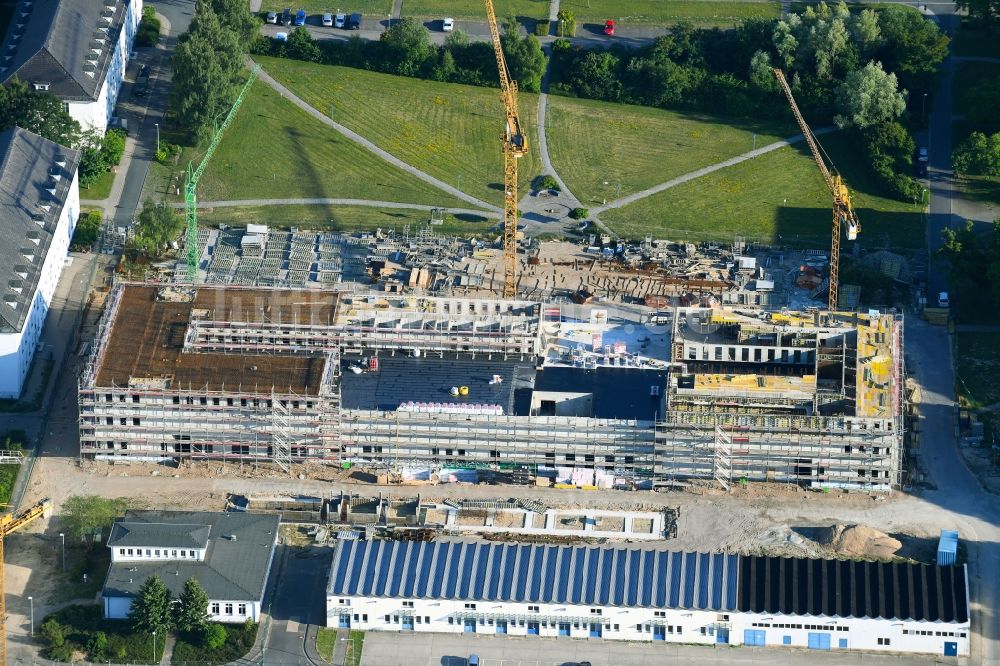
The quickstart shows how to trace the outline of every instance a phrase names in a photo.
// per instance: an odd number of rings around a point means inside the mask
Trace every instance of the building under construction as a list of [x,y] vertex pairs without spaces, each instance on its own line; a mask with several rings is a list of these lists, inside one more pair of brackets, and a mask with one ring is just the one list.
[[296,462],[358,465],[405,479],[472,480],[486,473],[515,482],[549,478],[556,483],[603,487],[649,487],[708,480],[726,487],[741,479],[880,490],[898,485],[901,465],[901,321],[892,315],[741,313],[733,310],[679,309],[668,316],[669,325],[615,320],[598,306],[570,315],[534,302],[350,293],[346,291],[132,285],[118,285],[113,292],[80,385],[81,456],[92,459],[158,461],[212,459],[274,464],[286,470]]

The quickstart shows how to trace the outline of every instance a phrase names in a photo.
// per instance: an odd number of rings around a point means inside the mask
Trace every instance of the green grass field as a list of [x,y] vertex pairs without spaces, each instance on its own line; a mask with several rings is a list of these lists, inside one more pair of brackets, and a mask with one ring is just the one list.
[[116,174],[110,171],[103,174],[93,183],[87,189],[80,185],[80,198],[86,200],[101,200],[105,199],[109,196]]
[[578,25],[583,22],[603,23],[606,19],[614,19],[622,26],[639,24],[644,25],[665,26],[684,20],[703,26],[731,26],[746,18],[756,17],[765,18],[779,18],[781,10],[779,2],[757,1],[740,2],[708,0],[561,0],[559,9],[573,11],[578,24],[577,34],[582,33]]
[[546,125],[549,152],[553,165],[572,192],[586,204],[598,204],[618,198],[619,182],[622,197],[678,176],[752,150],[755,132],[758,147],[798,133],[792,125],[784,122],[756,122],[680,113],[652,108],[554,96],[549,96]]
[[[259,61],[269,73],[308,103],[405,162],[494,205],[501,205],[503,172],[500,136],[504,124],[498,89],[441,83],[347,68],[262,57]],[[534,129],[537,107],[537,95],[521,94],[520,99],[521,116],[529,131],[530,154],[520,160],[520,182],[527,185],[540,170]],[[453,205],[442,197],[434,203]]]
[[[442,18],[447,17],[485,21],[485,8],[483,0],[405,0],[402,9],[402,15],[423,18]],[[549,0],[494,0],[496,16],[501,19],[513,15],[520,19],[547,20],[549,13]]]
[[348,13],[359,12],[367,16],[375,17],[379,16],[386,18],[391,10],[392,0],[350,0],[345,3],[339,0],[262,0],[261,11],[281,11],[286,8],[292,8],[294,12],[302,8],[310,15],[341,12]]
[[[831,218],[831,197],[814,162],[803,146],[784,148],[721,170],[619,209],[602,213],[601,218],[618,233],[636,239],[650,234],[657,238],[731,241],[736,235],[765,242],[789,245],[825,247],[829,242]],[[823,144],[851,188],[857,213],[862,225],[861,243],[867,247],[918,248],[925,244],[921,212],[912,204],[891,200],[870,192],[865,179],[866,175],[859,158],[832,135],[823,136]]]
[[[310,116],[261,82],[257,82],[219,146],[199,184],[198,195],[200,201],[244,199],[329,198],[354,198],[446,206],[467,205],[391,165]],[[192,158],[200,158],[202,150],[186,150],[177,167],[156,166],[149,174],[158,181],[158,192],[163,192],[165,179],[171,172],[176,173]],[[180,201],[174,191],[169,193],[168,201]]]
[[[339,231],[372,230],[378,228],[399,230],[409,226],[412,232],[426,224],[430,216],[429,212],[406,209],[383,209],[361,206],[290,205],[263,205],[261,206],[231,207],[199,211],[199,220],[201,224],[216,226],[221,223],[233,226],[244,226],[249,223],[262,223],[278,228],[288,228],[294,226],[313,229],[327,229]],[[444,224],[432,227],[436,234],[461,236],[482,235],[497,224],[497,220],[465,214],[447,214]]]

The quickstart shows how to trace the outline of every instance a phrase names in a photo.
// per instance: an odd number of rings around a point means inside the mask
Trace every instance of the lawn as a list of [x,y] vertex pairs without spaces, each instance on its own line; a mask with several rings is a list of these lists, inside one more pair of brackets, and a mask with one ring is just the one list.
[[578,24],[584,22],[602,23],[608,19],[613,19],[622,26],[639,24],[643,25],[666,26],[681,21],[690,21],[700,26],[731,26],[746,18],[780,18],[780,2],[756,1],[741,2],[706,0],[561,0],[559,9],[572,11],[578,23],[577,35],[582,34]]
[[104,173],[93,183],[88,187],[80,186],[80,195],[81,199],[98,201],[108,198],[116,176],[115,172],[109,171]]
[[66,546],[67,573],[63,573],[59,568],[60,583],[55,592],[53,601],[61,602],[79,599],[93,598],[103,587],[110,564],[110,551],[102,544],[81,544],[75,542]]
[[[381,209],[372,207],[352,206],[292,205],[288,206],[261,206],[220,208],[209,211],[199,212],[199,222],[208,225],[226,224],[232,226],[243,226],[249,223],[262,223],[277,228],[288,228],[294,226],[312,229],[327,229],[339,231],[372,230],[379,228],[400,230],[409,225],[413,232],[427,223],[430,213],[425,211],[404,209]],[[499,221],[462,214],[445,216],[445,224],[432,227],[437,234],[466,236],[487,234],[485,233]]]
[[256,639],[258,625],[252,622],[248,622],[244,624],[228,624],[222,625],[227,633],[226,640],[222,647],[216,650],[210,650],[202,646],[199,641],[184,635],[179,635],[176,640],[172,654],[171,664],[196,664],[200,666],[219,666],[238,660],[249,652],[253,646]]
[[[12,494],[14,485],[21,468],[21,465],[0,465],[0,506],[6,506],[10,499]],[[10,431],[0,438],[0,448],[7,450],[21,450],[23,447],[23,442],[25,435],[24,431]]]
[[792,125],[784,122],[734,120],[695,114],[686,114],[652,108],[554,96],[549,96],[547,121],[548,148],[553,165],[573,193],[585,203],[596,204],[618,198],[619,182],[621,197],[650,187],[675,177],[752,150],[753,134],[757,133],[757,147],[798,133]]
[[[710,174],[626,206],[603,213],[600,218],[625,237],[640,238],[647,235],[678,240],[709,240],[730,241],[736,236],[764,242],[801,246],[824,247],[829,244],[831,217],[831,197],[815,164],[803,145],[783,148]],[[925,237],[921,213],[915,205],[885,198],[869,191],[865,169],[858,156],[832,134],[823,137],[824,146],[845,177],[852,190],[856,210],[862,226],[861,243],[867,247],[923,248]]]
[[280,12],[289,7],[296,11],[302,8],[310,15],[341,12],[348,13],[359,12],[365,15],[387,17],[391,10],[392,0],[349,0],[341,5],[339,0],[262,0],[261,12],[274,11]]
[[[500,134],[504,126],[499,90],[401,77],[355,69],[273,58],[261,57],[259,61],[269,73],[307,102],[405,162],[494,205],[502,205],[503,174]],[[540,173],[535,130],[537,95],[521,94],[520,99],[521,118],[529,130],[530,153],[520,160],[520,181],[523,187]],[[443,196],[431,203],[452,206]],[[383,197],[387,200],[425,202],[414,199]]]
[[338,630],[331,628],[321,628],[317,630],[316,641],[316,649],[320,656],[327,662],[332,662],[332,658],[337,639]]
[[962,333],[957,334],[957,366],[958,388],[970,407],[979,408],[1000,402],[1000,337],[1000,333]]
[[[261,82],[257,82],[214,155],[199,184],[198,197],[200,201],[285,198],[352,198],[446,206],[467,205],[391,165],[310,116]],[[185,150],[176,168],[153,163],[150,173],[151,184],[161,196],[166,192],[169,201],[181,201],[174,188],[166,188],[171,175],[181,174],[189,158],[200,159],[202,150]]]
[[[483,0],[403,0],[402,15],[424,18],[440,18],[449,17],[460,19],[486,20],[485,8]],[[547,20],[549,15],[549,0],[494,0],[496,16],[500,19],[513,15],[519,19]]]

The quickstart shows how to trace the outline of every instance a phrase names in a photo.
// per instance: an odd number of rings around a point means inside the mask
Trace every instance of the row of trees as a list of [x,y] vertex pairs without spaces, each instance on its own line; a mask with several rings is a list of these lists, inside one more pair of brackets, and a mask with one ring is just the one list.
[[784,70],[802,110],[814,125],[834,120],[868,156],[873,172],[885,190],[908,201],[918,189],[907,173],[912,162],[913,140],[903,122],[922,123],[924,94],[931,91],[938,66],[947,55],[948,38],[912,7],[891,6],[852,13],[844,2],[829,6],[821,2],[783,20],[747,19],[734,30],[696,29],[690,24],[675,25],[667,35],[640,49],[582,50],[561,39],[553,43],[552,66],[553,90],[583,97],[677,109],[737,115],[771,116],[789,113],[772,71],[777,66]]
[[996,219],[988,233],[979,233],[971,220],[959,230],[945,229],[943,233],[944,242],[938,253],[950,264],[950,283],[954,292],[969,295],[969,298],[955,299],[955,307],[959,308],[958,317],[961,321],[976,322],[992,319],[1000,306],[1000,219]]
[[195,15],[188,32],[181,36],[171,59],[173,70],[173,82],[170,92],[170,103],[178,123],[198,140],[211,136],[215,121],[224,116],[234,101],[245,77],[244,58],[258,33],[259,26],[256,20],[247,10],[245,0],[203,0],[197,3]]
[[208,610],[209,600],[205,590],[195,577],[187,580],[180,595],[174,600],[169,590],[159,577],[153,576],[144,582],[132,603],[129,619],[133,631],[145,634],[156,633],[164,637],[169,630],[176,630],[186,637],[194,640],[210,650],[216,650],[224,644],[227,636],[225,628],[218,624],[211,623]]
[[[340,65],[405,76],[482,86],[499,86],[499,80],[492,45],[484,42],[470,42],[467,35],[460,30],[450,33],[442,46],[432,45],[427,30],[414,18],[401,18],[382,34],[379,41],[365,41],[356,36],[346,41],[334,40],[314,41],[306,29],[298,28],[289,35],[287,43],[259,36],[252,47],[254,53],[334,65]],[[538,92],[546,65],[546,59],[538,40],[531,35],[521,38],[519,27],[513,18],[504,22],[502,44],[511,74],[523,91]]]

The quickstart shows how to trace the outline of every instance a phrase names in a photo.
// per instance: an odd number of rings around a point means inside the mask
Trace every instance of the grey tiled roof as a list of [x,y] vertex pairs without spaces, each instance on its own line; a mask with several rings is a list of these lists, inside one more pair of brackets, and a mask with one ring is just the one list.
[[79,152],[61,146],[20,128],[14,128],[0,133],[0,293],[0,333],[16,332],[23,328],[59,218],[65,204],[79,161]]
[[211,526],[203,524],[147,523],[122,521],[114,523],[108,543],[109,546],[139,547],[192,548],[202,549],[206,548],[211,530]]
[[66,101],[80,101],[97,100],[124,22],[128,0],[20,0],[17,4],[0,53],[0,78],[5,84],[15,76],[24,82],[49,84],[49,92]]
[[[193,576],[202,585],[210,599],[233,601],[257,601],[262,599],[269,566],[274,551],[279,519],[277,515],[258,515],[238,513],[152,511],[129,511],[121,522],[133,529],[140,523],[147,523],[152,531],[167,524],[187,530],[196,525],[208,528],[206,559],[202,562],[175,560],[148,562],[116,562],[111,565],[102,594],[106,597],[133,597],[147,578],[155,575],[160,578],[175,597],[180,594],[186,581]],[[171,531],[167,528],[163,528],[165,534]]]

